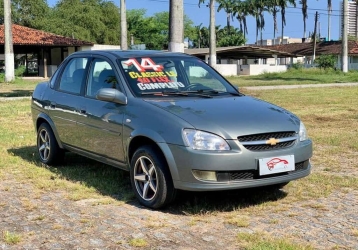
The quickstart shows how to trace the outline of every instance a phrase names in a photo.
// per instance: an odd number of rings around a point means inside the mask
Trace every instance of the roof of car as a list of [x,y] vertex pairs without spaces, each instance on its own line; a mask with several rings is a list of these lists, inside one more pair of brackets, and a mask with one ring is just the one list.
[[152,55],[159,56],[191,56],[186,54],[177,52],[160,51],[154,50],[94,50],[90,51],[79,51],[74,53],[79,54],[83,54],[81,53],[88,54],[97,54],[104,55],[109,54],[114,55],[120,58],[140,57],[147,56],[154,56]]

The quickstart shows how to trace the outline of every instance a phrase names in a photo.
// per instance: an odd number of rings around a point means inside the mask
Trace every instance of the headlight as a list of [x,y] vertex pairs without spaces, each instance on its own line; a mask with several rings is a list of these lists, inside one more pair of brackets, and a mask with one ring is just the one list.
[[210,150],[215,151],[213,150],[219,151],[230,150],[230,147],[225,140],[217,135],[197,130],[191,129],[184,129],[183,134],[185,139],[187,143],[192,149],[199,150]]
[[300,124],[300,128],[299,133],[300,141],[303,141],[308,139],[307,131],[303,123],[301,121]]

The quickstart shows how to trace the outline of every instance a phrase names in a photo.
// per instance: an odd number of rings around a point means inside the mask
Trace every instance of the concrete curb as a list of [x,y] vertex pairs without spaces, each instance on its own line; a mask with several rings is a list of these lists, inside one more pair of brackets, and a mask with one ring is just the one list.
[[8,101],[21,100],[26,99],[30,100],[31,98],[31,96],[27,96],[23,97],[0,97],[0,101],[3,102]]
[[239,88],[250,90],[265,90],[282,89],[286,89],[305,88],[310,88],[329,87],[344,87],[351,86],[349,87],[358,86],[358,83],[332,83],[330,84],[314,84],[296,85],[285,85],[267,86],[259,86],[245,87],[241,87]]

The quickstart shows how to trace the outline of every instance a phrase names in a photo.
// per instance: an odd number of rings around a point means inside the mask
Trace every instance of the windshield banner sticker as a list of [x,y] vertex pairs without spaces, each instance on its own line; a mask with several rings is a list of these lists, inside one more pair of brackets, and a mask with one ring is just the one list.
[[183,83],[179,82],[161,82],[159,83],[137,83],[138,88],[143,91],[144,90],[160,89],[171,88],[177,89],[180,87],[185,87],[185,85]]
[[157,72],[163,70],[163,66],[161,65],[156,65],[152,59],[148,58],[142,58],[140,63],[134,58],[133,58],[124,62],[127,66],[131,66],[132,65],[136,67],[139,72],[144,72],[147,70],[153,70]]

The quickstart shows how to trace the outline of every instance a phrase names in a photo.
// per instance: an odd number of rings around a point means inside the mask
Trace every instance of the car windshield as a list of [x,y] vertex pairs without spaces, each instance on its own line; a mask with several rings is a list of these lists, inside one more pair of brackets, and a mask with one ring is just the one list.
[[238,91],[221,76],[209,66],[198,58],[190,57],[160,57],[155,56],[151,57],[145,57],[129,58],[121,60],[120,63],[130,87],[135,96],[157,97],[161,97],[170,95],[174,95],[183,97],[195,95],[203,97],[209,97],[216,95],[232,94],[237,95]]

